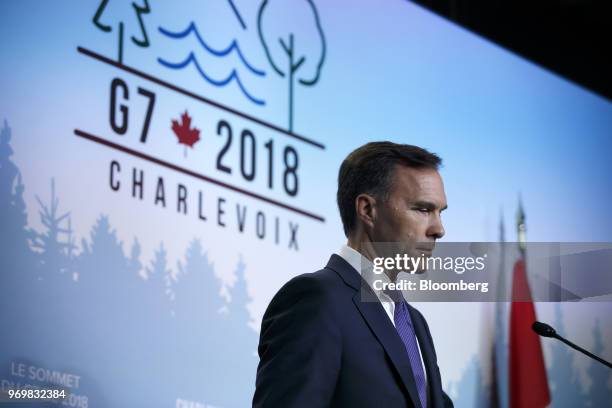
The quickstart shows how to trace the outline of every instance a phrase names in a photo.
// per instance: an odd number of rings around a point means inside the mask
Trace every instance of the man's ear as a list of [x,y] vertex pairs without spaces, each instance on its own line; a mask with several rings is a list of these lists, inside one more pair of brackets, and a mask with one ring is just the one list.
[[376,220],[377,215],[376,202],[375,198],[368,194],[362,193],[357,196],[355,200],[356,212],[356,218],[368,229],[372,229]]

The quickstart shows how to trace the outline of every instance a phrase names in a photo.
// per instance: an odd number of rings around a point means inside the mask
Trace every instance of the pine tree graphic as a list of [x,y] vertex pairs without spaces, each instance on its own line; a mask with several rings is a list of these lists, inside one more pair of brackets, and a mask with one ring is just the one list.
[[[99,29],[105,32],[111,32],[116,28],[118,39],[118,62],[123,64],[123,50],[125,25],[125,19],[128,13],[122,12],[121,7],[125,8],[128,2],[132,7],[138,22],[139,31],[139,37],[132,35],[131,39],[134,44],[141,47],[150,47],[150,42],[143,21],[143,14],[150,14],[150,8],[147,0],[143,0],[143,5],[139,5],[135,2],[122,0],[102,0],[97,9],[92,21]],[[113,19],[113,23],[104,22],[108,19]],[[114,26],[110,24],[117,24]]]

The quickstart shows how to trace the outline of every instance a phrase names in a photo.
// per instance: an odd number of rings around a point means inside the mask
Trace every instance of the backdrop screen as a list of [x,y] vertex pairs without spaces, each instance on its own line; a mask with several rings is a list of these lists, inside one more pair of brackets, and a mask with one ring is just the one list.
[[[163,1],[157,0],[25,1],[3,1],[0,7],[0,129],[0,311],[0,384],[2,388],[62,386],[71,393],[63,405],[77,407],[245,407],[251,403],[258,360],[256,352],[261,318],[272,296],[292,276],[320,269],[345,241],[335,201],[338,167],[348,152],[369,141],[386,140],[422,146],[440,155],[449,209],[444,213],[445,241],[497,241],[500,221],[506,225],[506,240],[515,242],[515,214],[520,193],[526,211],[529,241],[612,242],[611,103],[409,2],[399,0],[369,1],[273,0]],[[475,303],[427,303],[419,306],[428,320],[436,346],[444,386],[459,407],[475,406],[489,383],[483,345],[488,306]],[[611,375],[553,342],[543,342],[554,406],[577,406],[569,398],[610,401]],[[537,304],[537,313],[578,343],[611,360],[612,325],[609,302],[583,304]]]

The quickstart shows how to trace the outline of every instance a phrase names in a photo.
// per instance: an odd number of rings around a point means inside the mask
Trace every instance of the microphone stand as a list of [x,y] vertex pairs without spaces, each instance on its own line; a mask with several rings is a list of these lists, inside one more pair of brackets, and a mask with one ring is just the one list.
[[550,337],[558,339],[572,348],[583,353],[584,354],[612,369],[612,364],[609,362],[597,356],[575,344],[564,338],[558,334],[556,332],[552,327],[544,323],[535,321],[532,326],[533,331],[539,335],[545,337]]

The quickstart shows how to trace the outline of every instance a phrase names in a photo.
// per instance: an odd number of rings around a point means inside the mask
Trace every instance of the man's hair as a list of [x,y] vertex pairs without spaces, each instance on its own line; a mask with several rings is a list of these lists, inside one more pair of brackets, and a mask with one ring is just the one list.
[[349,154],[343,162],[339,170],[338,181],[337,201],[345,234],[348,237],[355,224],[356,216],[355,200],[358,195],[364,193],[371,195],[378,200],[386,200],[392,185],[394,172],[396,164],[418,169],[427,168],[438,170],[442,161],[440,157],[422,148],[411,145],[383,141],[368,143],[358,148]]

